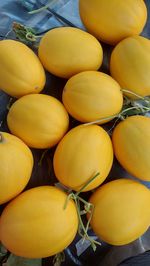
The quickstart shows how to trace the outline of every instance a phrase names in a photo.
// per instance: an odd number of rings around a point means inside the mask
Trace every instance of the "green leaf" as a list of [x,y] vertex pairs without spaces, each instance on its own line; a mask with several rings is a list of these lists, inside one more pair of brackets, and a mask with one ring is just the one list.
[[5,262],[4,266],[42,266],[42,259],[29,259],[16,256],[12,254],[11,254],[8,259],[6,263]]

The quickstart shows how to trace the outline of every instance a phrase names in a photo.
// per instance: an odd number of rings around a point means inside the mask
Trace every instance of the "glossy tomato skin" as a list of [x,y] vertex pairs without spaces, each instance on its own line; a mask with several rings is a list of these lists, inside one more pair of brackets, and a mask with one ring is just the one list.
[[[115,115],[119,113],[122,107],[123,103],[123,95],[121,89],[119,85],[113,78],[106,74],[101,72],[95,71],[86,71],[78,74],[70,78],[66,84],[63,91],[63,102],[68,112],[76,119],[82,122],[89,122],[97,120],[102,119]],[[107,120],[102,120],[101,124],[106,123],[109,119],[105,119]]]
[[75,236],[77,232],[78,224],[78,218],[75,203],[70,199],[65,210],[64,207],[67,198],[67,194],[55,187],[49,186],[44,186],[31,189],[21,194],[7,205],[3,212],[1,216],[0,225],[0,232],[1,240],[5,247],[14,254],[20,256],[30,258],[41,258],[51,256],[56,254],[62,251],[71,243]]
[[24,189],[28,182],[30,178],[32,172],[33,164],[33,158],[32,153],[25,143],[18,138],[8,133],[4,132],[0,132],[0,204],[6,203],[6,202],[10,200],[16,196]]
[[142,31],[145,25],[147,18],[147,9],[145,4],[143,0],[128,0],[124,1],[116,0],[79,0],[79,9],[81,18],[83,23],[89,32],[100,40],[109,44],[114,45],[125,38],[131,36],[135,35],[139,35]]
[[95,37],[88,33],[82,30],[76,28],[68,27],[61,27],[50,30],[46,33],[40,42],[38,53],[40,59],[44,67],[51,73],[59,77],[65,78],[69,78],[74,75],[80,72],[88,70],[98,70],[102,63],[103,53],[101,45]]
[[150,181],[150,165],[149,161],[150,155],[150,119],[149,117],[139,116],[132,116],[127,118],[123,121],[118,124],[114,130],[112,137],[113,144],[115,156],[123,167],[124,168],[130,173],[134,176],[138,178],[146,181]]
[[14,103],[11,107],[8,114],[7,119],[8,126],[11,132],[23,140],[30,147],[43,149],[44,148],[49,148],[57,144],[66,132],[68,128],[69,124],[69,118],[68,114],[63,105],[60,101],[53,97],[48,95],[40,94],[35,94],[33,95],[28,95],[21,98]]
[[67,133],[59,143],[57,147],[55,152],[53,161],[55,174],[59,181],[66,186],[72,189],[77,191],[99,172],[100,173],[95,180],[90,183],[83,191],[88,191],[98,186],[105,180],[108,175],[112,165],[113,161],[113,153],[112,144],[109,136],[105,130],[101,127],[97,125],[91,125],[89,126],[85,125],[81,125],[74,128]]
[[150,203],[150,192],[148,188],[138,182],[128,179],[118,179],[110,182],[102,186],[95,191],[88,202],[92,203],[94,206],[94,210],[91,222],[91,226],[95,232],[101,239],[110,244],[119,246],[127,244],[135,240],[141,236],[149,227],[150,215],[149,205]]
[[[134,36],[127,38],[120,42],[114,49],[111,56],[110,65],[110,71],[113,78],[119,83],[122,88],[128,90],[141,96],[149,96],[150,94],[150,82],[149,78],[150,72],[150,41],[147,39],[141,36]],[[128,97],[132,98],[136,98],[136,96],[132,94],[126,93],[125,93]]]
[[3,91],[12,96],[18,98],[28,94],[39,93],[44,87],[46,79],[44,69],[39,59],[32,50],[22,43],[18,41],[12,40],[2,40],[0,43],[0,87]]

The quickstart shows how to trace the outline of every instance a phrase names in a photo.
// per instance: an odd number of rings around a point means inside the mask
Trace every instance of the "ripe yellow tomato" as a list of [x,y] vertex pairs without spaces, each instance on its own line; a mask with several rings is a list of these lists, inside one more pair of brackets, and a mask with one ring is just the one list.
[[113,133],[112,139],[114,148],[114,152],[116,157],[120,163],[126,170],[127,171],[133,175],[138,178],[146,181],[150,181],[150,125],[150,119],[149,117],[139,116],[132,116],[127,118],[123,121],[118,124],[115,129]]
[[54,156],[54,169],[56,176],[61,183],[70,188],[77,191],[99,172],[100,173],[97,178],[84,189],[84,191],[92,190],[94,188],[98,186],[105,180],[108,175],[112,165],[113,159],[113,153],[112,144],[109,136],[105,130],[101,127],[97,125],[93,125],[89,126],[82,125],[74,128],[67,133],[60,142],[57,147]]
[[70,199],[65,210],[64,205],[67,198],[67,194],[55,187],[49,186],[43,186],[34,188],[22,193],[7,205],[3,212],[1,216],[0,225],[0,232],[1,240],[4,246],[11,252],[16,255],[29,258],[41,258],[51,256],[56,254],[62,251],[71,243],[75,236],[77,232],[78,224],[78,218],[75,203]]
[[[114,79],[119,83],[122,88],[130,91],[134,93],[138,94],[142,96],[149,96],[150,94],[150,81],[149,77],[150,73],[150,41],[147,39],[143,37],[139,36],[134,36],[125,39],[118,44],[114,49],[111,56],[110,67],[111,74]],[[128,97],[133,98],[137,98],[134,95],[125,93]]]
[[137,35],[141,33],[145,25],[147,18],[147,9],[145,4],[143,0],[128,0],[124,1],[116,0],[79,0],[79,9],[81,18],[84,24],[88,31],[100,40],[109,44],[113,45],[117,43],[125,38],[129,36]]
[[150,207],[149,209],[150,201],[150,192],[148,188],[138,182],[128,179],[121,179],[112,181],[102,186],[96,190],[91,197],[89,201],[94,205],[94,210],[91,222],[91,225],[96,234],[103,240],[108,243],[114,245],[124,245],[130,243],[138,238],[148,229],[150,221]]
[[8,201],[16,196],[24,189],[28,182],[30,178],[33,166],[33,157],[31,152],[29,148],[18,138],[8,133],[4,132],[0,132],[0,204],[2,204]]
[[[86,71],[75,75],[69,79],[64,88],[63,93],[63,102],[68,112],[76,119],[82,122],[89,122],[115,115],[119,113],[122,108],[123,102],[123,95],[120,87],[118,83],[112,78],[108,75],[101,72],[95,71]],[[102,120],[101,124],[105,123],[109,120]]]
[[62,27],[56,28],[51,30],[47,32],[41,40],[39,47],[39,52],[38,50],[39,57],[43,65],[48,71],[57,76],[64,78],[69,78],[74,75],[80,72],[88,70],[98,70],[102,63],[103,55],[102,47],[95,37],[84,31],[76,28],[68,27]]
[[68,114],[64,107],[62,103],[55,98],[54,97],[42,94],[34,94],[30,95],[27,95],[21,98],[14,103],[11,107],[8,114],[7,118],[8,126],[11,132],[15,135],[22,139],[28,146],[35,148],[48,148],[53,146],[58,143],[65,133],[67,131],[69,123],[69,119]]
[[24,95],[35,93],[39,93],[43,88],[45,84],[45,74],[44,69],[39,59],[32,50],[22,43],[18,41],[10,40],[2,40],[0,43],[0,88],[8,94],[14,97],[20,98]]

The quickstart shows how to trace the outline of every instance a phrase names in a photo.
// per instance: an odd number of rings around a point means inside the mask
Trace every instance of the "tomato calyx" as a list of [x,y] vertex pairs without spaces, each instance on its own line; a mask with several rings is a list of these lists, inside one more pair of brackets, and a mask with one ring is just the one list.
[[17,22],[13,22],[12,30],[13,30],[17,38],[18,39],[22,42],[26,44],[27,45],[31,46],[37,42],[39,38],[43,37],[39,35],[36,35],[36,33],[34,29],[26,26]]
[[[17,22],[13,22],[12,30],[11,31],[13,30],[16,36],[19,40],[27,45],[32,46],[34,45],[36,49],[38,45],[37,44],[39,40],[39,38],[42,38],[44,34],[50,30],[51,28],[41,32],[40,33],[35,31],[34,28],[29,27],[25,25],[21,24]],[[29,11],[28,14],[33,15],[31,14],[36,14],[42,11],[46,10],[60,22],[63,24],[67,24],[66,25],[71,27],[78,28],[78,27],[68,20],[59,14],[49,7],[49,6],[53,4],[53,1],[50,1],[48,4],[41,7],[37,9]],[[26,5],[25,3],[25,7],[28,9]],[[54,1],[55,3],[55,0]]]
[[[95,180],[100,173],[98,172],[87,182],[85,184],[80,190],[76,192],[77,193],[71,192],[69,193],[65,203],[64,205],[64,209],[66,209],[69,201],[70,199],[74,200],[76,206],[79,223],[78,230],[79,235],[81,236],[83,240],[82,242],[83,244],[85,240],[88,240],[90,243],[94,251],[96,250],[96,245],[101,245],[101,243],[95,240],[88,235],[88,231],[93,214],[94,209],[94,205],[93,204],[88,202],[78,195],[92,182]],[[82,219],[82,216],[88,214],[89,212],[89,218],[86,224],[85,226]],[[84,208],[82,211],[81,208],[81,203],[84,204]]]

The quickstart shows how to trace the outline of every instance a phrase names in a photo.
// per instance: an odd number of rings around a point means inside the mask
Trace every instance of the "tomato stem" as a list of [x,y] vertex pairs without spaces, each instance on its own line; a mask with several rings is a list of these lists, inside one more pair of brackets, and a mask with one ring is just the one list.
[[[46,5],[41,7],[41,8],[28,12],[28,14],[35,14],[47,9],[48,12],[52,15],[59,21],[62,23],[60,24],[66,24],[68,26],[77,28],[77,26],[75,25],[67,19],[55,11],[48,6],[52,5],[50,6],[54,5],[55,1],[56,1],[58,0],[53,0],[52,2],[52,0]],[[42,34],[48,31],[49,30],[51,29],[47,29],[46,31],[42,32]]]
[[40,167],[42,164],[42,162],[45,156],[49,149],[45,149],[47,150],[43,150],[45,151],[43,152],[39,161],[38,164]]
[[145,97],[143,97],[140,95],[128,90],[124,89],[123,89],[120,91],[125,92],[129,94],[133,95],[138,98],[143,100],[147,103],[149,103],[150,101],[149,99],[145,99]]
[[90,180],[86,182],[84,186],[83,184],[83,186],[78,192],[77,191],[75,195],[77,196],[90,184],[95,180],[100,173],[99,172],[97,173],[90,179],[88,179]]
[[90,208],[91,210],[87,212],[90,212],[90,216],[87,223],[86,228],[86,232],[87,232],[90,225],[91,220],[93,215],[94,207],[94,205],[92,204],[90,204]]
[[64,211],[67,207],[68,203],[70,200],[70,199],[74,199],[74,193],[72,191],[67,197],[67,198],[64,205]]
[[9,101],[6,108],[7,108],[8,112],[9,111],[11,106],[13,102],[13,98],[11,97],[9,100]]
[[[83,124],[86,126],[92,125],[95,124],[99,124],[108,120],[111,120],[115,118],[122,120],[123,120],[128,116],[133,115],[128,112],[133,110],[137,111],[136,114],[142,114],[142,115],[150,111],[150,99],[148,98],[142,97],[142,96],[135,93],[131,91],[124,89],[120,90],[123,92],[125,92],[131,94],[135,96],[144,102],[147,106],[143,105],[141,104],[143,103],[138,103],[138,102],[134,100],[130,100],[126,95],[125,97],[126,103],[122,106],[125,107],[125,106],[129,108],[124,109],[119,113],[118,114],[106,117],[90,122]],[[129,106],[131,107],[128,107]]]
[[86,126],[87,126],[95,124],[98,124],[105,121],[109,119],[113,119],[117,117],[119,115],[117,114],[118,115],[114,115],[107,117],[103,118],[90,122],[82,124]]
[[17,38],[22,42],[26,44],[36,43],[37,39],[43,37],[35,34],[37,33],[31,28],[17,22],[13,22],[13,24],[12,28],[15,33]]
[[126,115],[127,116],[128,116],[128,112],[132,110],[139,110],[141,114],[144,114],[150,111],[150,107],[136,105],[131,107],[130,107],[123,110],[119,113],[119,114],[107,117],[97,120],[91,122],[85,123],[82,125],[87,126],[97,124],[98,124],[104,121],[116,118],[118,118],[122,120],[124,120]]
[[[86,205],[87,203],[87,201],[86,201],[82,198],[78,196],[76,196],[80,201]],[[76,195],[76,194],[75,193],[75,195]]]
[[52,0],[54,1],[50,0],[48,3],[48,4],[45,5],[38,9],[28,12],[28,14],[35,14],[47,9],[50,5],[55,4],[53,3],[57,1],[56,0]]
[[[83,238],[83,243],[86,239],[91,242],[90,243],[94,251],[96,250],[96,245],[102,245],[97,241],[96,241],[93,239],[88,235],[88,231],[92,217],[94,209],[94,205],[88,202],[79,196],[79,195],[89,184],[95,180],[100,173],[98,172],[89,180],[86,183],[78,192],[74,193],[73,192],[69,193],[69,194],[66,200],[64,205],[64,209],[66,209],[69,201],[70,199],[74,200],[76,206],[79,223],[78,230],[79,235]],[[81,216],[86,214],[89,213],[90,215],[86,225],[85,227],[84,224],[82,220]],[[80,206],[80,202],[82,202],[84,205],[84,210],[81,210]],[[83,231],[83,235],[82,233]]]
[[89,222],[87,223],[88,227],[87,226],[85,227],[82,220],[80,213],[80,205],[78,201],[78,198],[74,196],[74,200],[77,208],[77,212],[79,221],[79,228],[81,228],[84,234],[83,235],[79,229],[78,231],[81,236],[82,236],[83,240],[83,242],[84,242],[86,238],[89,242],[90,241],[92,247],[95,252],[96,248],[96,244],[100,244],[100,243],[94,240],[89,236],[87,231],[88,231],[89,226]]

